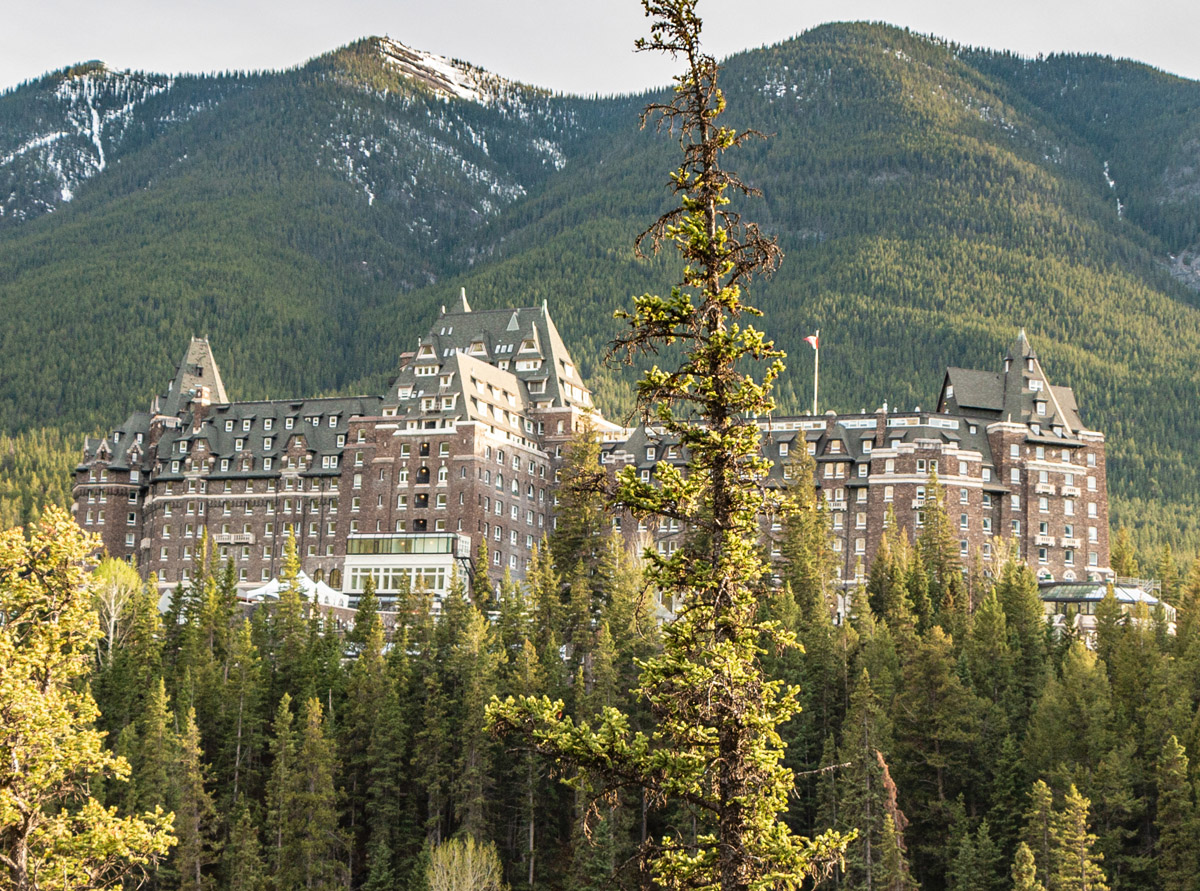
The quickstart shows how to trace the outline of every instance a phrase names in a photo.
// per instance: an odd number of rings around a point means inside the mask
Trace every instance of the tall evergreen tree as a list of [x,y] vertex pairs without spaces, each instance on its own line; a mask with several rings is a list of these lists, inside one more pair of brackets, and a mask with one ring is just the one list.
[[1054,865],[1050,887],[1053,891],[1109,891],[1109,886],[1101,865],[1102,855],[1094,851],[1096,837],[1088,829],[1090,803],[1072,784],[1065,798],[1063,810],[1055,816],[1053,832]]
[[1045,887],[1037,878],[1037,868],[1033,853],[1027,844],[1023,842],[1018,845],[1011,872],[1012,884],[1013,891],[1046,891]]
[[1158,807],[1155,823],[1158,835],[1156,863],[1158,887],[1164,891],[1183,891],[1196,888],[1200,875],[1196,813],[1193,790],[1188,773],[1188,757],[1176,738],[1171,735],[1164,746],[1157,765],[1156,778]]
[[1125,526],[1120,526],[1112,542],[1110,556],[1110,564],[1118,577],[1127,578],[1138,578],[1140,574],[1140,569],[1129,528]]
[[279,702],[273,722],[271,743],[272,765],[266,792],[267,817],[266,821],[269,875],[270,891],[290,891],[303,885],[295,858],[298,830],[295,816],[297,811],[296,790],[298,773],[296,735],[290,696],[285,693]]
[[1052,792],[1046,783],[1039,779],[1033,785],[1028,809],[1025,814],[1025,824],[1020,847],[1028,848],[1031,852],[1031,860],[1036,862],[1038,884],[1049,888],[1057,867],[1057,849],[1055,845],[1055,812]]
[[320,701],[311,697],[306,702],[300,716],[300,726],[296,743],[296,764],[292,794],[293,810],[292,814],[294,847],[287,853],[294,859],[293,867],[306,891],[331,891],[348,886],[349,875],[347,864],[349,841],[339,828],[339,806],[335,783],[337,764],[333,741],[329,736]]
[[[500,730],[530,729],[543,748],[592,772],[597,791],[632,782],[692,810],[699,826],[694,841],[682,844],[667,836],[655,846],[651,862],[656,881],[668,888],[706,886],[735,891],[772,883],[795,887],[825,857],[835,856],[842,843],[834,836],[811,843],[794,836],[778,818],[794,778],[781,764],[782,744],[777,728],[795,712],[795,693],[764,677],[756,657],[764,634],[782,646],[795,645],[794,637],[757,621],[756,594],[765,570],[755,550],[763,497],[757,485],[768,469],[759,452],[759,429],[748,417],[770,412],[769,385],[782,368],[777,351],[743,318],[759,311],[742,300],[741,288],[752,275],[772,269],[779,249],[725,209],[729,192],[742,184],[718,162],[723,151],[740,143],[745,136],[715,123],[725,104],[714,60],[701,52],[694,0],[644,0],[653,35],[640,46],[686,57],[687,70],[678,78],[674,101],[648,110],[681,133],[685,160],[671,178],[682,205],[664,216],[649,230],[653,243],[672,242],[685,262],[684,281],[665,298],[649,294],[636,298],[628,331],[618,342],[634,353],[681,341],[685,355],[677,371],[650,370],[638,386],[641,404],[690,457],[687,477],[672,465],[659,465],[656,482],[642,482],[631,467],[621,473],[619,501],[636,515],[683,520],[690,532],[684,546],[671,556],[653,558],[648,580],[676,598],[678,614],[663,630],[663,655],[646,661],[640,687],[660,722],[651,735],[631,733],[626,715],[607,709],[595,730],[561,718],[562,703],[530,699],[494,704],[491,716]],[[753,360],[769,362],[762,384],[746,376],[742,368]]]
[[216,841],[217,815],[212,796],[206,787],[208,768],[203,762],[199,729],[196,723],[194,708],[189,708],[179,740],[178,755],[178,788],[175,825],[179,841],[174,855],[181,891],[205,891],[215,885],[209,867],[218,860],[219,847]]
[[238,807],[235,818],[230,821],[229,840],[224,849],[223,864],[224,888],[228,891],[263,891],[266,887],[266,870],[262,855],[262,847],[259,837],[259,831],[246,804],[242,803]]

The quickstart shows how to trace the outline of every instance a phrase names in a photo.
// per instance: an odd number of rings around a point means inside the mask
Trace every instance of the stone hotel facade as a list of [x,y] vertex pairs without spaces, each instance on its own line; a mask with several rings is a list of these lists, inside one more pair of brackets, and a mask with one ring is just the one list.
[[[444,593],[455,570],[523,577],[535,546],[553,527],[556,482],[564,444],[587,423],[601,438],[601,461],[615,469],[631,463],[649,480],[660,463],[684,461],[680,448],[651,427],[622,428],[600,417],[546,306],[473,312],[464,295],[401,360],[398,376],[386,393],[377,396],[230,402],[208,342],[194,338],[166,392],[103,439],[88,439],[76,474],[73,512],[81,527],[99,533],[110,554],[133,561],[165,590],[187,580],[204,529],[223,559],[233,559],[243,591],[259,586],[279,573],[287,532],[294,534],[304,570],[356,598],[370,576],[384,599],[406,581]],[[800,449],[816,460],[816,485],[828,503],[842,578],[849,582],[869,568],[890,510],[901,527],[918,532],[936,473],[964,556],[990,562],[997,539],[1016,538],[1021,554],[1043,578],[1067,581],[1110,577],[1104,436],[1083,426],[1071,389],[1050,384],[1023,332],[997,372],[948,368],[934,412],[879,410],[873,414],[778,417],[760,422],[764,453],[773,461],[773,479],[786,486]],[[674,546],[683,530],[640,526],[627,517],[615,517],[627,539],[666,551]],[[472,563],[484,540],[490,556],[487,568]]]

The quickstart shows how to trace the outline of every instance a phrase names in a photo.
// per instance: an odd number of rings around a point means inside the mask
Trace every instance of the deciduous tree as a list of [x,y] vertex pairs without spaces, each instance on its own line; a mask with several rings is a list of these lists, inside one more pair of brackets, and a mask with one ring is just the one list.
[[129,764],[103,747],[103,734],[93,728],[99,713],[86,683],[99,630],[93,605],[93,582],[85,568],[86,557],[98,546],[95,539],[84,534],[65,512],[51,508],[27,541],[19,528],[0,533],[0,874],[0,885],[19,891],[79,891],[116,885],[161,859],[173,842],[170,817],[159,809],[141,816],[121,816],[92,797],[89,783],[108,777],[126,778]]

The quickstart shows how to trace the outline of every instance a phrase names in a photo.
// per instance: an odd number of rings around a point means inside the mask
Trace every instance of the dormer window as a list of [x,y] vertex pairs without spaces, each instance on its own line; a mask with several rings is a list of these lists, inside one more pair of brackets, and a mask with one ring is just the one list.
[[295,419],[292,417],[286,417],[285,420],[285,429],[289,430],[293,429]]
[[1027,370],[1031,372],[1035,370],[1035,362],[1034,358],[1030,357],[1027,360]]
[[432,344],[422,344],[418,352],[418,358],[430,358],[435,356],[435,350]]
[[1038,400],[1035,404],[1036,406],[1036,411],[1039,416],[1045,416],[1047,412],[1047,402]]
[[1032,392],[1037,392],[1043,390],[1043,382],[1038,379],[1029,379],[1029,387]]
[[273,426],[273,418],[265,418],[263,426],[265,431],[270,431]]
[[532,339],[527,339],[521,342],[520,350],[521,352],[536,351],[537,347],[536,342]]
[[486,353],[486,348],[484,342],[480,340],[471,341],[468,352],[471,354],[477,355]]
[[225,432],[232,432],[234,428],[234,423],[233,419],[227,419],[225,422]]
[[242,428],[243,432],[248,432],[251,428],[251,423],[252,423],[251,419],[244,419],[242,423]]

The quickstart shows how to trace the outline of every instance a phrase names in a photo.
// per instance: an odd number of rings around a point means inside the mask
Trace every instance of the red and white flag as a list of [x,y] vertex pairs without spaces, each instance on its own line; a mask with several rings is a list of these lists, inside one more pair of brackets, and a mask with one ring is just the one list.
[[816,350],[819,349],[819,340],[818,335],[812,335],[804,338],[804,340]]

